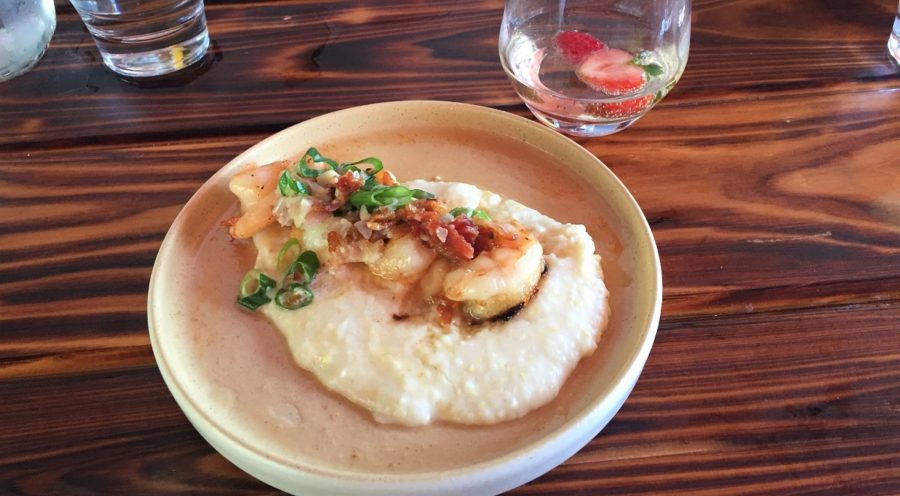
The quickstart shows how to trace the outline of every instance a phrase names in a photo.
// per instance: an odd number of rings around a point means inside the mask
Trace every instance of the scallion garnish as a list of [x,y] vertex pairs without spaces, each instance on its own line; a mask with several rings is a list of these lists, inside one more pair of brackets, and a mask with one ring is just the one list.
[[463,207],[458,207],[451,210],[450,213],[453,217],[457,217],[460,215],[465,215],[471,218],[477,218],[486,221],[490,221],[491,219],[489,215],[482,210],[465,208]]
[[276,293],[275,302],[279,307],[289,310],[293,310],[304,307],[312,303],[314,298],[314,294],[305,284],[293,283],[281,289]]
[[[345,173],[347,169],[362,172],[372,177],[383,169],[383,164],[380,159],[373,157],[369,157],[355,162],[342,164],[340,167]],[[358,168],[362,164],[368,164],[372,166],[365,169]]]
[[239,295],[237,299],[238,304],[252,311],[254,311],[264,304],[268,303],[271,299],[268,295],[268,290],[275,287],[277,282],[259,270],[254,269],[247,272],[241,281]]
[[366,184],[363,189],[357,191],[351,194],[349,200],[351,205],[355,207],[360,208],[364,206],[371,211],[377,208],[384,207],[395,209],[409,204],[414,198],[419,199],[429,199],[434,198],[433,194],[417,189],[411,189],[400,185],[388,186],[377,184]]
[[291,197],[299,195],[309,195],[309,187],[304,183],[295,179],[287,169],[281,173],[278,184],[279,191],[282,197]]
[[309,165],[316,163],[325,163],[330,169],[338,171],[339,166],[337,162],[321,155],[316,148],[309,148],[308,150],[300,160],[298,164],[298,173],[302,176],[308,178],[315,178],[325,170],[310,168]]
[[276,266],[279,273],[285,273],[295,262],[299,257],[302,251],[299,241],[294,238],[289,238],[284,244],[278,253]]
[[288,270],[285,280],[285,284],[290,283],[310,284],[315,278],[317,272],[320,266],[319,260],[314,251],[305,251],[297,257]]

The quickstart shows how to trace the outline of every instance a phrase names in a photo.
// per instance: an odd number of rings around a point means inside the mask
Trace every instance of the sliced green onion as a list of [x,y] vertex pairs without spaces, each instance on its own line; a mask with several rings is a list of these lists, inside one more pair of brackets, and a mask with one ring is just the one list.
[[373,157],[369,157],[355,162],[343,164],[341,166],[345,171],[352,166],[352,170],[361,171],[357,166],[364,164],[368,164],[372,166],[362,171],[371,176],[372,176],[379,172],[383,169],[383,163],[377,158]]
[[240,283],[240,288],[237,303],[242,306],[252,311],[254,311],[271,300],[267,293],[269,289],[274,288],[276,284],[274,280],[256,268],[247,272]]
[[453,217],[457,217],[461,215],[465,215],[471,218],[477,218],[486,221],[490,221],[491,219],[489,215],[485,212],[481,210],[475,209],[471,209],[462,207],[458,207],[451,210],[450,213]]
[[[388,188],[379,184],[375,184],[370,187],[353,192],[349,197],[349,201],[352,206],[359,208],[364,206],[371,211],[377,208],[384,206],[388,203],[388,195],[392,193],[385,192]],[[402,187],[394,187],[399,188],[407,189]]]
[[417,189],[413,189],[412,194],[413,198],[420,199],[434,199],[435,195],[429,192],[423,190]]
[[314,298],[313,292],[305,285],[297,283],[293,283],[281,289],[276,293],[275,302],[279,307],[290,310],[298,309],[306,306],[312,303]]
[[299,257],[301,253],[301,247],[299,241],[294,238],[289,238],[284,244],[278,254],[277,259],[277,270],[282,273],[286,272],[294,263]]
[[434,195],[418,189],[410,189],[401,185],[388,186],[377,184],[367,185],[363,189],[352,193],[349,199],[350,203],[355,207],[360,208],[364,206],[371,210],[382,207],[386,207],[394,209],[407,205],[413,198],[422,199],[427,199],[434,198]]
[[279,191],[282,197],[291,197],[299,195],[309,195],[309,189],[306,184],[293,178],[291,174],[287,169],[281,173],[278,184]]
[[298,172],[301,176],[309,178],[314,178],[325,171],[321,170],[315,169],[309,167],[310,163],[324,163],[329,166],[332,170],[336,170],[340,167],[337,162],[321,155],[316,148],[310,147],[298,163]]
[[308,284],[313,281],[320,266],[320,262],[314,251],[303,251],[291,265],[285,279],[285,284],[292,283]]

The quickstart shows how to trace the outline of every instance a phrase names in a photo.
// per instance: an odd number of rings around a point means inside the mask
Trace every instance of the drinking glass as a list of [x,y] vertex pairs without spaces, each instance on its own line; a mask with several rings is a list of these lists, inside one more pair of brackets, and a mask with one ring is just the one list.
[[48,45],[56,27],[56,15],[53,0],[0,0],[0,82],[11,79],[29,70],[40,60]]
[[688,58],[691,15],[691,0],[506,0],[499,40],[501,62],[518,95],[540,121],[561,132],[577,136],[603,136],[622,130],[635,122],[663,98],[675,85],[683,72]]
[[201,60],[207,51],[209,43],[203,0],[70,0],[91,34],[106,66],[116,73],[131,77],[148,77],[159,76],[179,70]]
[[899,2],[897,12],[895,15],[892,32],[887,44],[889,53],[893,59],[898,64],[900,64],[900,4]]

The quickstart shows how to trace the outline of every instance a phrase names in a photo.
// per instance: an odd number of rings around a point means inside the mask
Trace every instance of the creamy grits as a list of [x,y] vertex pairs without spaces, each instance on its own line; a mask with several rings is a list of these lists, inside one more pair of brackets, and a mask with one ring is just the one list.
[[[304,248],[316,252],[323,265],[308,287],[315,297],[301,308],[289,309],[270,303],[257,308],[282,334],[297,365],[311,372],[326,388],[369,410],[379,422],[417,426],[439,421],[467,424],[490,424],[518,418],[553,399],[581,358],[593,352],[608,319],[607,293],[594,243],[582,225],[564,224],[516,202],[466,184],[414,180],[403,185],[410,190],[426,192],[437,200],[510,229],[519,229],[533,244],[521,249],[502,277],[472,281],[486,255],[502,252],[503,248],[453,262],[422,248],[424,242],[412,237],[411,246],[393,239],[363,244],[366,248],[340,251],[323,231],[353,232],[351,223],[334,215],[310,227],[308,200],[278,199],[268,207],[278,221],[251,236],[258,251],[255,269],[264,274],[279,274],[286,238],[297,237]],[[460,311],[461,303],[452,318],[427,306],[434,291],[427,289],[434,278],[442,278],[444,298],[452,298],[453,281],[461,280],[476,292],[495,295],[504,284],[535,284],[526,296],[501,301],[504,312],[487,315]],[[403,274],[394,275],[396,263],[379,265],[379,261],[391,258],[391,250],[401,250]],[[245,217],[262,195],[241,196]],[[543,270],[534,271],[534,258]],[[533,271],[534,281],[522,278]]]

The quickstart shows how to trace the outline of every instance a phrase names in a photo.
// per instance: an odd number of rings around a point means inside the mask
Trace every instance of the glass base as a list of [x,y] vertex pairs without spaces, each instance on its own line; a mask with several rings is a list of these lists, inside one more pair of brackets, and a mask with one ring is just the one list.
[[[895,64],[900,65],[900,35],[895,30],[890,37],[887,45],[889,54],[890,54]],[[897,24],[900,24],[900,19],[898,19]]]
[[0,71],[0,82],[8,81],[29,71],[37,64],[46,52],[47,46],[46,46],[32,58],[25,62],[25,64],[12,68],[5,68]]
[[565,134],[578,137],[597,137],[609,135],[623,130],[631,125],[640,118],[642,114],[626,120],[600,123],[568,120],[546,114],[532,107],[526,103],[527,106],[538,120],[553,129]]
[[162,49],[144,52],[112,54],[101,51],[104,64],[112,71],[123,76],[139,78],[160,76],[174,72],[187,67],[201,60],[207,52],[209,45],[209,39],[208,32],[204,28],[203,32],[183,42]]

